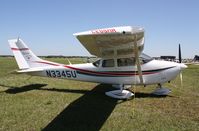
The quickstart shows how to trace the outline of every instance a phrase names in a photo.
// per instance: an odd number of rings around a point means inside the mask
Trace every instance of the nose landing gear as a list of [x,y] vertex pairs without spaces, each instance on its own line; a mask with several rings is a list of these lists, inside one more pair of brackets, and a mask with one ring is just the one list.
[[164,96],[168,95],[171,91],[170,89],[162,87],[161,83],[160,85],[159,83],[158,86],[151,94],[159,96]]

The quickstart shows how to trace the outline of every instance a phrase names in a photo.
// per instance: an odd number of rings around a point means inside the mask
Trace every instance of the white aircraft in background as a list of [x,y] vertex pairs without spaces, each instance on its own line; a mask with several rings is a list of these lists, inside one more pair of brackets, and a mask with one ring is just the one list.
[[142,53],[144,46],[144,29],[139,27],[124,26],[126,27],[115,27],[109,28],[99,29],[77,33],[74,34],[77,38],[82,44],[91,54],[101,58],[93,63],[80,64],[66,65],[48,61],[38,58],[26,45],[21,39],[15,39],[9,40],[10,46],[19,67],[19,73],[26,73],[30,75],[37,76],[49,77],[54,78],[59,78],[83,81],[110,84],[114,87],[119,88],[119,89],[107,92],[106,93],[108,96],[119,99],[127,99],[134,95],[130,90],[125,90],[133,85],[145,85],[157,84],[158,88],[152,94],[161,95],[166,95],[171,92],[169,89],[161,87],[163,83],[169,82],[175,78],[183,69],[187,67],[187,66],[181,63],[170,62],[166,61],[155,60],[148,56]]

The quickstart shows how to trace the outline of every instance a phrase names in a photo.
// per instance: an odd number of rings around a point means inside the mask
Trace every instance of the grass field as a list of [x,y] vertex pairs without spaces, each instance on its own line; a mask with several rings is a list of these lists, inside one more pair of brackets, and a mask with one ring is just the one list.
[[[18,69],[14,59],[15,58],[4,58],[0,57],[0,130],[4,131],[7,130],[14,130],[18,131],[27,130],[60,130],[74,130],[88,131],[101,130],[110,130],[117,131],[124,130],[128,131],[133,130],[144,130],[142,131],[157,130],[164,131],[176,130],[183,131],[181,130],[199,131],[199,66],[191,66],[183,71],[183,88],[181,86],[179,77],[170,83],[164,85],[173,91],[168,97],[155,97],[150,95],[150,92],[155,89],[156,85],[144,87],[135,87],[130,89],[136,93],[135,97],[128,101],[116,100],[108,97],[104,95],[104,92],[112,89],[111,85],[106,85],[57,79],[37,77],[33,77],[23,74],[17,74],[13,72]],[[48,59],[56,62],[67,63],[65,59]],[[80,59],[71,59],[71,63],[80,63],[85,60]]]

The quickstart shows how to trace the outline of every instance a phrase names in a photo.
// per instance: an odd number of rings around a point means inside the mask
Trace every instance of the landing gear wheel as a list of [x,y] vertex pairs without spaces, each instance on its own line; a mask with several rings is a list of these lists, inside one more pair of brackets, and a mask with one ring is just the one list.
[[131,92],[127,90],[116,90],[112,91],[109,91],[105,93],[107,96],[118,99],[127,99],[131,98],[134,94]]
[[151,94],[159,96],[164,96],[168,95],[171,91],[170,89],[162,87],[161,83],[160,85],[159,83],[158,86]]

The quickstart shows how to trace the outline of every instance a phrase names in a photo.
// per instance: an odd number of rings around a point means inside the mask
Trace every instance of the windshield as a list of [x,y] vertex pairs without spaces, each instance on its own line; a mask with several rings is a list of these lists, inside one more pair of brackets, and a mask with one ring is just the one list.
[[152,60],[153,60],[153,58],[143,53],[140,55],[140,59],[141,59],[143,63],[146,63]]

